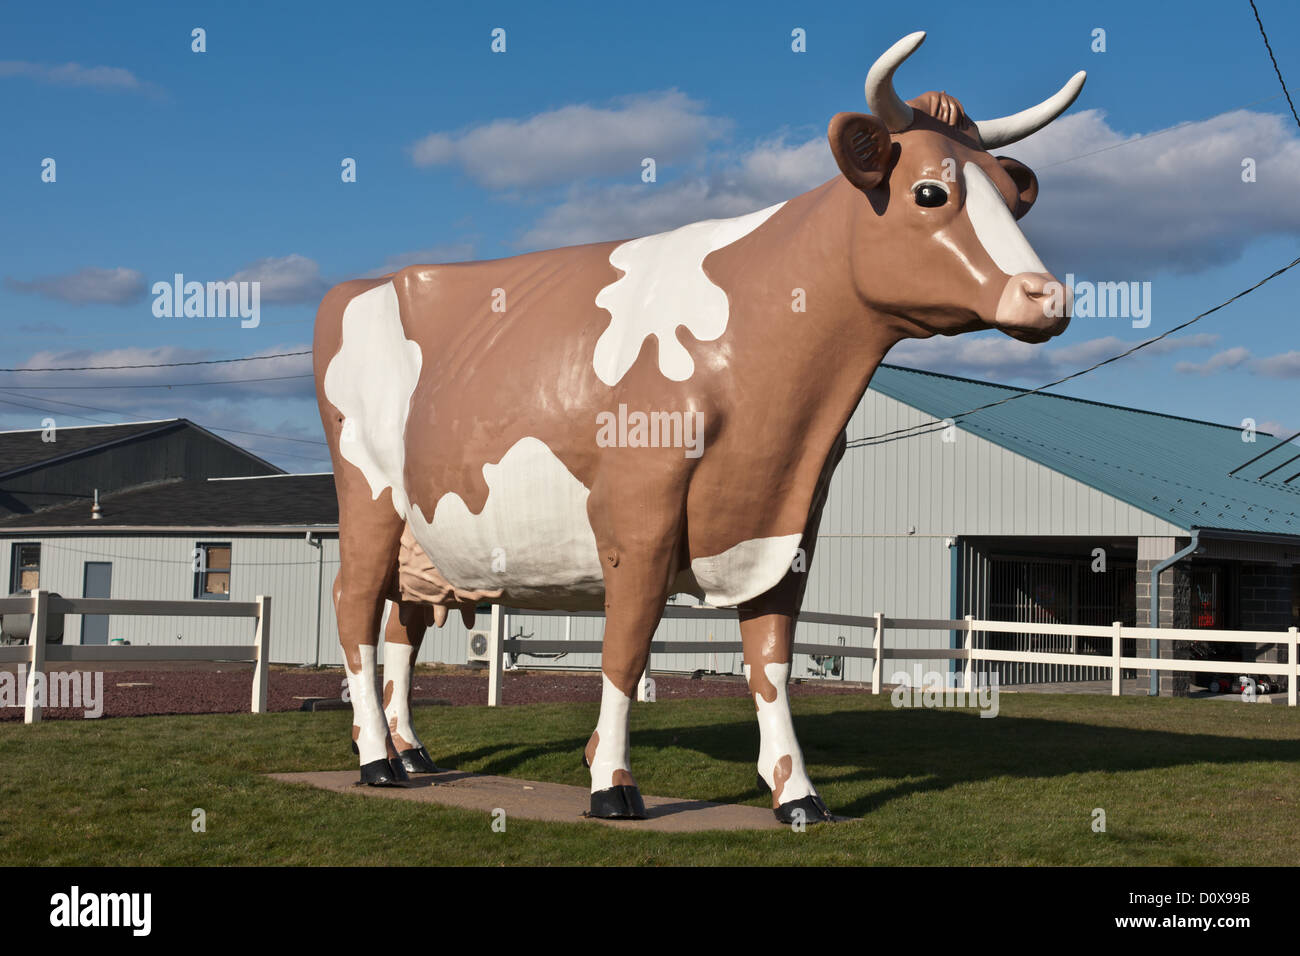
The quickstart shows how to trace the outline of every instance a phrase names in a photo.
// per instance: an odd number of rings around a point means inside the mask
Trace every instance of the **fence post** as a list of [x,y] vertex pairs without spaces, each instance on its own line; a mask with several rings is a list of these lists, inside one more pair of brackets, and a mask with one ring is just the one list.
[[42,718],[42,703],[37,700],[37,690],[41,690],[40,696],[43,700],[48,692],[44,676],[48,619],[48,605],[49,591],[39,588],[32,592],[32,617],[29,638],[30,655],[26,686],[24,722],[28,724],[40,722]]
[[1117,621],[1112,624],[1113,629],[1112,640],[1112,658],[1111,695],[1115,697],[1121,696],[1121,660],[1122,638],[1122,622]]
[[965,692],[969,694],[973,689],[973,638],[974,632],[973,625],[974,615],[966,615],[964,619],[967,625],[966,634],[964,642],[966,653],[963,684]]
[[883,612],[876,612],[874,616],[874,630],[873,639],[874,657],[872,673],[872,693],[879,695],[882,691],[882,687],[884,623],[884,617]]
[[251,713],[266,713],[267,707],[270,650],[271,614],[271,596],[257,595],[256,600],[258,611],[255,640],[256,650],[256,657],[253,674],[251,704]]
[[1292,625],[1288,632],[1288,647],[1290,671],[1288,678],[1288,704],[1293,707],[1297,706],[1297,685],[1300,681],[1300,660],[1297,656],[1298,628]]
[[488,643],[489,671],[488,706],[500,706],[502,702],[503,636],[505,625],[505,607],[494,603],[491,607],[490,628]]

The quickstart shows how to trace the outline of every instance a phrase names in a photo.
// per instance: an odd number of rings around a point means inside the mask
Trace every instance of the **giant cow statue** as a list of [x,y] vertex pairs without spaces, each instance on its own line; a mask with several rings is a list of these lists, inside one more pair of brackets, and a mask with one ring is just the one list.
[[[1080,71],[1051,99],[1015,115],[975,123],[951,95],[931,91],[905,103],[894,91],[893,73],[925,38],[919,31],[895,43],[871,68],[865,82],[869,113],[838,113],[829,123],[829,145],[842,175],[796,198],[732,219],[696,222],[659,235],[549,250],[491,261],[409,267],[381,278],[348,281],[329,290],[318,311],[313,352],[318,401],[332,456],[340,510],[340,569],[333,591],[354,716],[352,734],[364,783],[383,786],[435,768],[409,720],[411,671],[426,626],[486,600],[524,609],[605,610],[599,721],[583,755],[591,774],[591,814],[603,818],[643,818],[644,806],[629,764],[629,707],[667,597],[680,592],[738,609],[747,677],[761,731],[757,769],[780,821],[831,819],[806,772],[785,692],[806,575],[796,555],[811,559],[828,484],[845,446],[844,430],[884,355],[900,340],[995,328],[1025,342],[1043,342],[1066,328],[1061,290],[1016,225],[1037,198],[1037,179],[1025,165],[990,153],[1045,126],[1073,103],[1085,80]],[[375,652],[385,600],[399,602],[388,623],[380,693]]]

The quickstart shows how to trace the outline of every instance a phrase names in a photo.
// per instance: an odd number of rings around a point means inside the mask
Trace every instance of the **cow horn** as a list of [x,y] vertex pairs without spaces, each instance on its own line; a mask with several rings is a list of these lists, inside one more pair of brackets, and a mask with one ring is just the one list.
[[913,110],[895,92],[893,84],[893,73],[925,40],[926,34],[923,30],[906,36],[895,43],[877,60],[868,73],[865,82],[865,94],[870,111],[881,120],[890,132],[899,132],[908,128],[913,122]]
[[985,148],[989,150],[1016,142],[1044,127],[1062,113],[1075,101],[1085,82],[1087,72],[1079,71],[1052,97],[1035,106],[1012,115],[994,119],[975,122],[980,138]]

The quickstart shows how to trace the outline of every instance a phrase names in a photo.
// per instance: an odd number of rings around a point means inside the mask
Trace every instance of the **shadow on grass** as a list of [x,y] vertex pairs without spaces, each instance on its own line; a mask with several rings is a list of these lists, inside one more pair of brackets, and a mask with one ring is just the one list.
[[[1048,778],[1082,773],[1148,771],[1202,764],[1230,766],[1259,762],[1300,762],[1300,740],[1215,736],[1006,715],[984,720],[972,711],[907,709],[867,710],[854,709],[796,716],[796,729],[813,779],[836,813],[861,817],[898,798],[1001,778]],[[632,730],[634,774],[637,750],[687,749],[731,765],[751,780],[758,747],[758,729],[752,721]],[[530,762],[568,751],[577,765],[588,738],[584,735],[538,745],[500,744],[444,755],[448,766],[485,762],[478,772],[509,775]],[[736,792],[694,792],[692,798],[724,803],[742,803],[761,795],[753,786]],[[862,788],[853,786],[879,780],[898,781],[888,786],[853,798]],[[658,793],[651,781],[641,780],[647,793]]]

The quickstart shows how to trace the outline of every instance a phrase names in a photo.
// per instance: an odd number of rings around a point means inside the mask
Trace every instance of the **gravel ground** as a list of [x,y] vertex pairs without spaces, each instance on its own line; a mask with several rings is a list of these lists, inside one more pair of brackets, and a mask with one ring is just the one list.
[[[185,669],[155,666],[148,670],[103,668],[103,717],[249,712],[251,692],[251,670],[247,665],[184,665]],[[503,703],[507,705],[547,702],[599,702],[601,690],[600,674],[532,671],[504,675]],[[343,685],[343,669],[272,668],[267,701],[270,711],[301,710],[304,698],[340,698]],[[415,674],[415,698],[432,698],[454,706],[485,704],[487,695],[487,675],[445,667],[429,673],[422,668]],[[748,690],[740,677],[709,677],[697,680],[682,676],[654,675],[657,699],[745,697]],[[790,695],[863,692],[861,687],[834,682],[791,684]],[[46,707],[43,719],[83,719],[83,709]],[[24,710],[20,707],[0,707],[0,721],[21,721]]]

